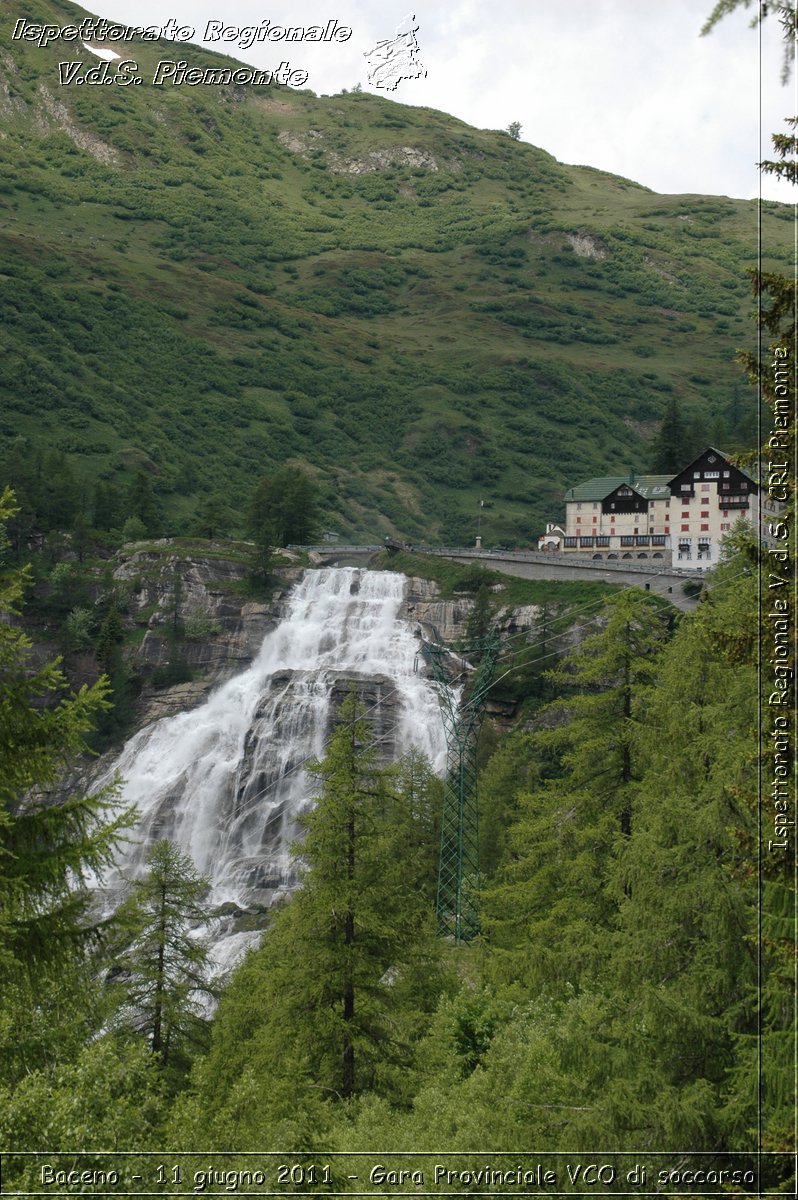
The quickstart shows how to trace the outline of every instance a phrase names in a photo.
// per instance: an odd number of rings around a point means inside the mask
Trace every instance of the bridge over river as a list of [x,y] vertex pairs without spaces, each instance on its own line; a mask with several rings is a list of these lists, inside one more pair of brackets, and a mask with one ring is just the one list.
[[[696,606],[696,598],[685,595],[683,585],[688,581],[701,582],[700,572],[665,566],[632,562],[594,561],[566,555],[529,551],[488,550],[472,548],[414,546],[413,553],[440,557],[465,563],[476,563],[502,573],[522,578],[571,581],[588,580],[624,586],[636,586],[663,596],[681,610],[690,610]],[[385,545],[338,545],[327,543],[319,545],[293,546],[309,553],[313,562],[322,565],[365,565],[378,553],[385,549]]]

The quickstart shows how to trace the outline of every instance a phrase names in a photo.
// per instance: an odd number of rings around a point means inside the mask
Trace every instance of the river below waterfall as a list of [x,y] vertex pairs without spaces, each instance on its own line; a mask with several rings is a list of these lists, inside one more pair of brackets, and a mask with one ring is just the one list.
[[288,596],[283,619],[266,637],[252,666],[214,691],[201,707],[156,722],[142,729],[126,745],[106,777],[118,771],[123,780],[122,799],[137,806],[141,821],[102,889],[108,909],[118,901],[128,880],[141,873],[150,847],[166,837],[191,857],[199,873],[210,879],[209,906],[228,912],[210,933],[218,966],[229,966],[258,935],[237,931],[236,915],[261,909],[291,888],[295,880],[290,849],[299,831],[297,818],[313,801],[315,782],[302,767],[307,760],[322,757],[334,714],[334,701],[352,680],[374,709],[368,715],[387,756],[399,755],[413,745],[425,753],[441,773],[445,763],[445,739],[436,693],[429,680],[416,671],[419,642],[413,626],[398,616],[404,597],[404,575],[351,568],[309,570]]

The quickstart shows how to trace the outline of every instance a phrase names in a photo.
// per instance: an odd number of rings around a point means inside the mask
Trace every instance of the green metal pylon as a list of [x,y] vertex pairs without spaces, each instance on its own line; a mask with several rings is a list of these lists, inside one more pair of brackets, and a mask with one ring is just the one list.
[[471,940],[478,932],[479,838],[476,752],[488,691],[501,645],[499,634],[493,629],[486,636],[469,642],[465,653],[481,655],[473,677],[468,702],[461,707],[455,690],[447,680],[443,665],[443,657],[451,651],[440,642],[435,630],[436,642],[425,642],[423,652],[438,685],[447,743],[447,758],[442,819],[436,907],[439,934],[451,937],[458,943]]

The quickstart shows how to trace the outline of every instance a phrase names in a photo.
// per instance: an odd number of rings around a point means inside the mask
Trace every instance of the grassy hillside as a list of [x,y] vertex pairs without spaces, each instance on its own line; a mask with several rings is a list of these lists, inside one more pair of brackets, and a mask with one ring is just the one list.
[[[559,509],[563,487],[589,475],[647,464],[647,443],[673,395],[727,447],[743,440],[756,403],[733,361],[734,348],[754,340],[744,267],[756,263],[757,205],[720,197],[657,195],[633,182],[587,168],[564,167],[543,151],[437,113],[363,93],[320,98],[284,87],[152,86],[152,71],[161,58],[181,57],[198,66],[232,62],[199,48],[138,41],[120,47],[140,64],[141,86],[59,86],[57,62],[82,57],[79,43],[30,44],[11,40],[12,19],[0,25],[1,366],[0,454],[15,459],[37,445],[64,449],[79,475],[123,484],[139,466],[150,474],[172,530],[183,530],[200,497],[222,488],[238,511],[257,478],[285,460],[308,465],[322,487],[324,524],[349,537],[405,536],[459,540],[472,535],[479,498],[487,501],[481,526],[488,541],[529,541]],[[782,269],[791,257],[792,214],[787,206],[764,205],[765,268]],[[85,15],[69,2],[29,0],[25,17],[64,25]]]

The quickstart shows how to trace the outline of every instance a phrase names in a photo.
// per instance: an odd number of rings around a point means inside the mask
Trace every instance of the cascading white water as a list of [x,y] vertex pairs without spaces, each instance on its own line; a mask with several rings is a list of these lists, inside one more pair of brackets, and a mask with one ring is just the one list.
[[[441,773],[445,762],[445,742],[436,693],[427,679],[415,672],[418,641],[410,626],[398,616],[404,593],[404,576],[344,567],[306,572],[289,597],[285,618],[267,636],[251,667],[219,688],[200,708],[148,725],[129,741],[112,769],[123,777],[123,800],[137,805],[142,820],[106,885],[112,902],[122,883],[140,872],[152,843],[167,837],[192,857],[198,871],[211,881],[210,905],[260,906],[293,884],[290,848],[298,832],[297,817],[312,801],[315,785],[301,765],[308,759],[322,757],[331,721],[331,690],[341,677],[368,678],[385,701],[397,701],[393,740],[399,754],[413,745],[423,751]],[[235,959],[251,936],[232,934],[229,923],[214,954],[219,963]]]

